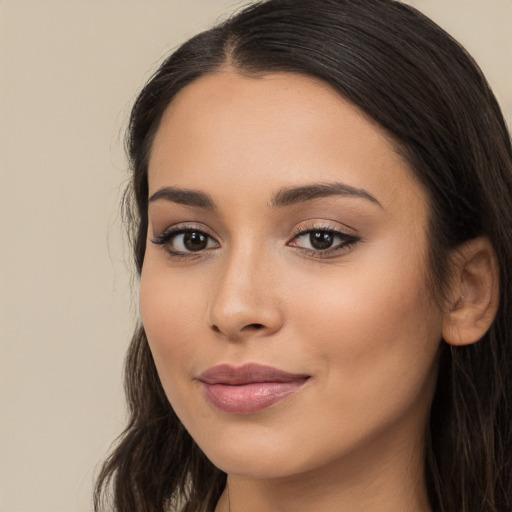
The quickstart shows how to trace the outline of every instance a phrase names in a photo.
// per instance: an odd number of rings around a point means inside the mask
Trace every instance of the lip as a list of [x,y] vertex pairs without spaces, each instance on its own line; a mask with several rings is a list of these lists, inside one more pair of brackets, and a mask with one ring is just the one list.
[[216,407],[224,412],[235,414],[249,414],[263,410],[293,394],[300,390],[310,377],[310,375],[289,373],[272,367],[251,363],[239,367],[223,364],[215,366],[202,373],[198,378],[202,385],[207,399]]

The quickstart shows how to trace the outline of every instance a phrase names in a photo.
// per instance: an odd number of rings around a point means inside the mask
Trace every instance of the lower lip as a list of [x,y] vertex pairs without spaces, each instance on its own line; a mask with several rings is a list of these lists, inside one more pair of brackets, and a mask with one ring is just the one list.
[[225,412],[233,414],[249,414],[263,410],[293,394],[299,390],[305,383],[307,379],[301,379],[296,381],[282,382],[260,382],[241,385],[213,384],[202,383],[206,396],[214,406]]

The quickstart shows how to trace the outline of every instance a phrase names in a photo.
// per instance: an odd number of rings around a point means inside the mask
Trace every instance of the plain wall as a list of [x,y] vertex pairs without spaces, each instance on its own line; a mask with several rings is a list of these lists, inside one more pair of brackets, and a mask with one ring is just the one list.
[[[222,0],[26,1],[0,1],[0,452],[0,512],[81,512],[90,510],[93,472],[124,423],[124,407],[121,377],[122,361],[136,317],[136,285],[132,291],[126,262],[131,258],[127,247],[123,247],[118,209],[123,185],[128,176],[122,145],[126,118],[137,91],[169,49],[208,25],[240,3]],[[411,2],[437,21],[465,45],[484,69],[511,123],[512,107],[512,0],[416,0]]]

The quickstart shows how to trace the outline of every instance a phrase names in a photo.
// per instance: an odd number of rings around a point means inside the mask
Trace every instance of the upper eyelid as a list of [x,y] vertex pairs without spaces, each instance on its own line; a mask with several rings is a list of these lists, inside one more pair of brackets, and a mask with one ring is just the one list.
[[201,232],[207,235],[211,238],[218,241],[219,236],[212,234],[212,230],[206,226],[200,223],[191,222],[189,223],[185,222],[183,223],[179,223],[168,226],[161,230],[156,230],[152,229],[153,237],[157,237],[164,236],[167,234],[174,234],[187,231],[196,231]]
[[295,229],[287,244],[289,244],[298,238],[302,237],[314,232],[327,232],[339,237],[347,240],[350,239],[354,242],[362,241],[362,237],[359,232],[347,225],[342,225],[343,227],[333,225],[333,221],[311,221],[306,225],[298,225]]
[[335,232],[346,235],[352,236],[359,237],[357,230],[347,225],[342,224],[332,221],[322,221],[307,221],[305,225],[301,224],[294,229],[292,233],[292,239],[297,236],[301,234],[305,234],[309,232],[316,231],[330,231]]

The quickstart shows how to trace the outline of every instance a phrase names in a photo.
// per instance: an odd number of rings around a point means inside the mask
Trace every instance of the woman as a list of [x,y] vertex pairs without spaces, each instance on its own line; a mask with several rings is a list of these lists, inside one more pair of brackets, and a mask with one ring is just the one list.
[[453,39],[414,9],[391,0],[272,0],[251,6],[224,23],[191,39],[168,58],[144,88],[132,111],[128,143],[134,177],[125,202],[132,227],[135,260],[141,280],[141,324],[132,341],[126,365],[126,385],[131,422],[98,478],[96,510],[110,482],[115,511],[170,510],[232,512],[267,511],[504,511],[512,509],[510,288],[512,261],[512,153],[509,134],[493,94],[473,61]]

